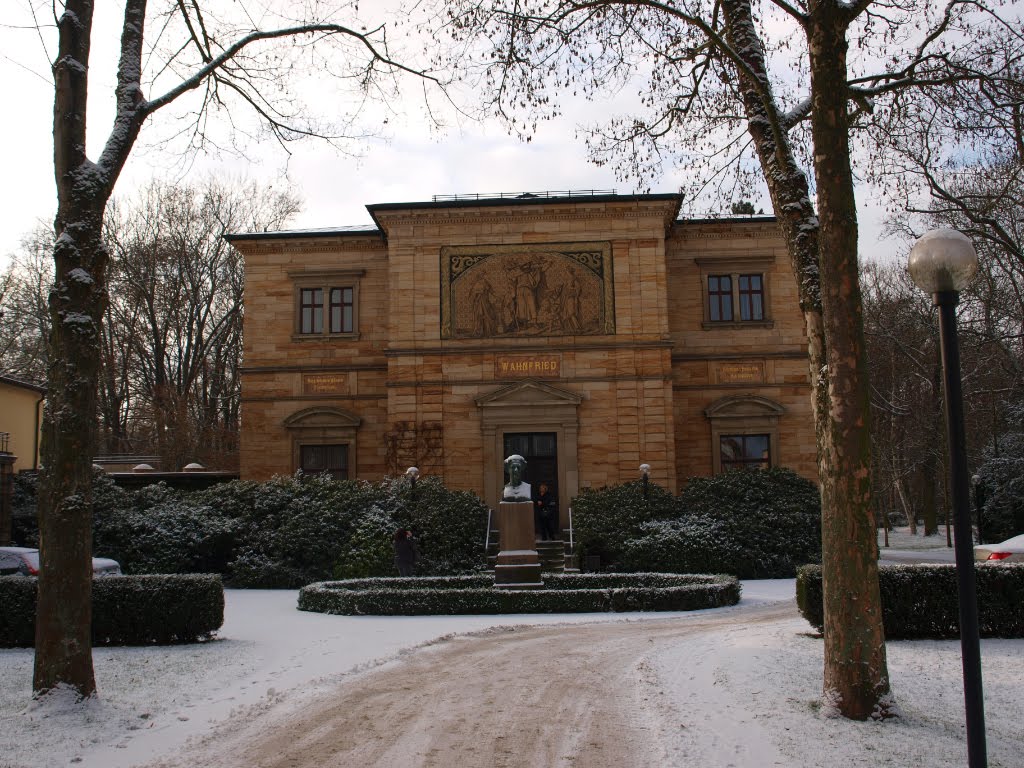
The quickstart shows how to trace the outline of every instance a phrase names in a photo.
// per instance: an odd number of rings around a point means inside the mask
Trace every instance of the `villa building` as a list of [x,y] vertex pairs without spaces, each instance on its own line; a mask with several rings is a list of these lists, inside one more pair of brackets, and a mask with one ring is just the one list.
[[245,308],[240,471],[243,478],[260,479],[301,470],[374,480],[417,466],[422,474],[441,476],[449,487],[473,490],[495,507],[503,484],[502,459],[513,452],[527,457],[527,481],[553,487],[564,526],[568,505],[581,489],[634,480],[642,463],[651,465],[651,480],[676,491],[686,478],[738,467],[786,466],[811,479],[817,478],[805,335],[791,263],[773,217],[681,220],[679,195],[549,194],[458,198],[366,206],[376,226],[227,235],[245,257]]

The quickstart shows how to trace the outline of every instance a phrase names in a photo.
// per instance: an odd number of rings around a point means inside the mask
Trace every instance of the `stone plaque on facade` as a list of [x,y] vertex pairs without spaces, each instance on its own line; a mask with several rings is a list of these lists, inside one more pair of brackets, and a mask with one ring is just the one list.
[[303,394],[312,395],[347,394],[349,390],[349,380],[347,374],[339,373],[328,373],[324,374],[304,374],[302,378]]
[[723,362],[718,364],[718,381],[725,384],[755,382],[762,382],[764,378],[764,368],[762,362]]
[[585,242],[517,245],[473,246],[449,246],[441,249],[441,281],[442,285],[441,338],[480,338],[558,336],[615,334],[611,249],[610,242]]
[[511,378],[558,378],[561,374],[560,364],[561,360],[559,356],[550,355],[542,356],[498,356],[495,361],[495,377],[500,379]]

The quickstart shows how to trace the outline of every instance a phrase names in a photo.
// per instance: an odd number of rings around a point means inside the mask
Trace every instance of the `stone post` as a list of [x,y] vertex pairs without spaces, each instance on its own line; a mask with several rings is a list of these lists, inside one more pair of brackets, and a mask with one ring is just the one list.
[[515,502],[504,501],[499,504],[498,521],[500,532],[500,550],[495,568],[495,588],[514,589],[538,589],[542,587],[541,574],[541,566],[535,544],[533,503],[529,501]]

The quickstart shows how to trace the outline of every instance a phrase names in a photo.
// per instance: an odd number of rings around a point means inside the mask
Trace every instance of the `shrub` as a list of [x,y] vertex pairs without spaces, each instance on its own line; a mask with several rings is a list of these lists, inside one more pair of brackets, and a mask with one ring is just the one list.
[[490,575],[478,575],[442,578],[409,578],[363,579],[312,584],[299,591],[299,610],[346,615],[395,615],[600,612],[615,611],[674,611],[703,609],[735,604],[740,598],[740,586],[733,576],[646,574],[549,574],[544,579],[544,590],[497,590]]
[[641,534],[646,522],[678,518],[678,509],[675,498],[665,489],[654,483],[648,483],[648,496],[644,498],[642,481],[637,480],[616,486],[606,487],[596,490],[585,489],[573,502],[573,524],[580,561],[589,556],[600,556],[602,567],[615,569],[619,567],[624,553],[622,544],[628,539]]
[[[92,640],[94,645],[135,645],[189,643],[207,639],[223,625],[224,602],[223,588],[219,575],[188,575],[104,577],[93,581],[92,595],[93,603]],[[13,576],[0,578],[0,647],[31,647],[34,642],[37,579]]]
[[[729,472],[712,477],[692,478],[678,499],[660,495],[655,512],[637,520],[621,513],[621,509],[634,509],[618,499],[633,497],[637,483],[628,491],[607,488],[584,497],[589,505],[584,519],[589,541],[597,541],[608,556],[608,567],[626,571],[660,571],[676,573],[728,573],[743,578],[776,578],[793,576],[800,564],[820,561],[820,504],[817,487],[788,469],[776,468],[757,472]],[[599,524],[598,533],[591,533],[595,519]]]
[[[879,578],[884,628],[887,639],[938,639],[959,637],[959,608],[956,569],[952,564],[935,565],[903,565],[879,566]],[[979,632],[982,637],[1024,638],[1024,564],[978,564],[975,569],[979,619]],[[796,589],[798,608],[806,620],[820,632],[824,626],[821,566],[808,564],[798,571]]]
[[1010,418],[1016,428],[999,437],[998,451],[994,445],[986,446],[982,463],[977,470],[985,495],[982,530],[985,542],[999,542],[1024,532],[1024,428],[1021,424],[1024,414],[1012,412]]
[[420,556],[416,566],[416,572],[425,575],[441,575],[468,572],[484,568],[483,554],[487,523],[487,506],[472,492],[447,489],[437,477],[419,479],[413,496],[408,482],[402,479],[386,479],[381,485],[392,505],[395,521],[413,531]]
[[38,474],[34,473],[17,473],[13,479],[12,508],[12,541],[16,546],[37,547],[39,542],[36,500],[38,481]]
[[821,561],[820,499],[817,486],[787,468],[773,468],[761,471],[731,471],[712,477],[691,479],[679,497],[685,516],[709,522],[709,528],[697,527],[715,551],[715,571],[734,574],[741,578],[770,578],[793,577],[799,565]]
[[[126,573],[221,573],[236,587],[293,588],[319,580],[350,576],[382,576],[394,573],[391,539],[397,527],[413,529],[421,555],[416,572],[426,574],[467,572],[484,568],[483,551],[487,514],[485,505],[472,493],[446,489],[438,478],[425,478],[417,484],[415,498],[405,479],[386,479],[377,485],[362,481],[336,481],[326,476],[275,478],[268,482],[236,481],[193,492],[179,491],[157,483],[132,492],[121,488],[108,476],[98,471],[94,477],[94,552],[117,559]],[[35,476],[19,476],[16,485],[19,543],[33,546],[37,541]]]
[[225,573],[234,547],[233,522],[208,505],[198,505],[185,493],[172,490],[160,484],[143,488],[124,506],[104,507],[96,506],[94,514],[94,550],[119,561],[125,573],[142,574],[201,573]]

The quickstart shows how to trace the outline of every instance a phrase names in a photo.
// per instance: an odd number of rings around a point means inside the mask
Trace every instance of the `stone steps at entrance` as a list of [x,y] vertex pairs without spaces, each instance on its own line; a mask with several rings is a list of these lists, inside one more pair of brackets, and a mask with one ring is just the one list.
[[[541,565],[542,572],[560,573],[572,566],[572,555],[567,551],[569,542],[559,539],[549,541],[535,540],[535,546]],[[498,531],[492,530],[490,544],[487,553],[487,563],[489,569],[494,569],[497,557],[500,550],[499,535]]]

